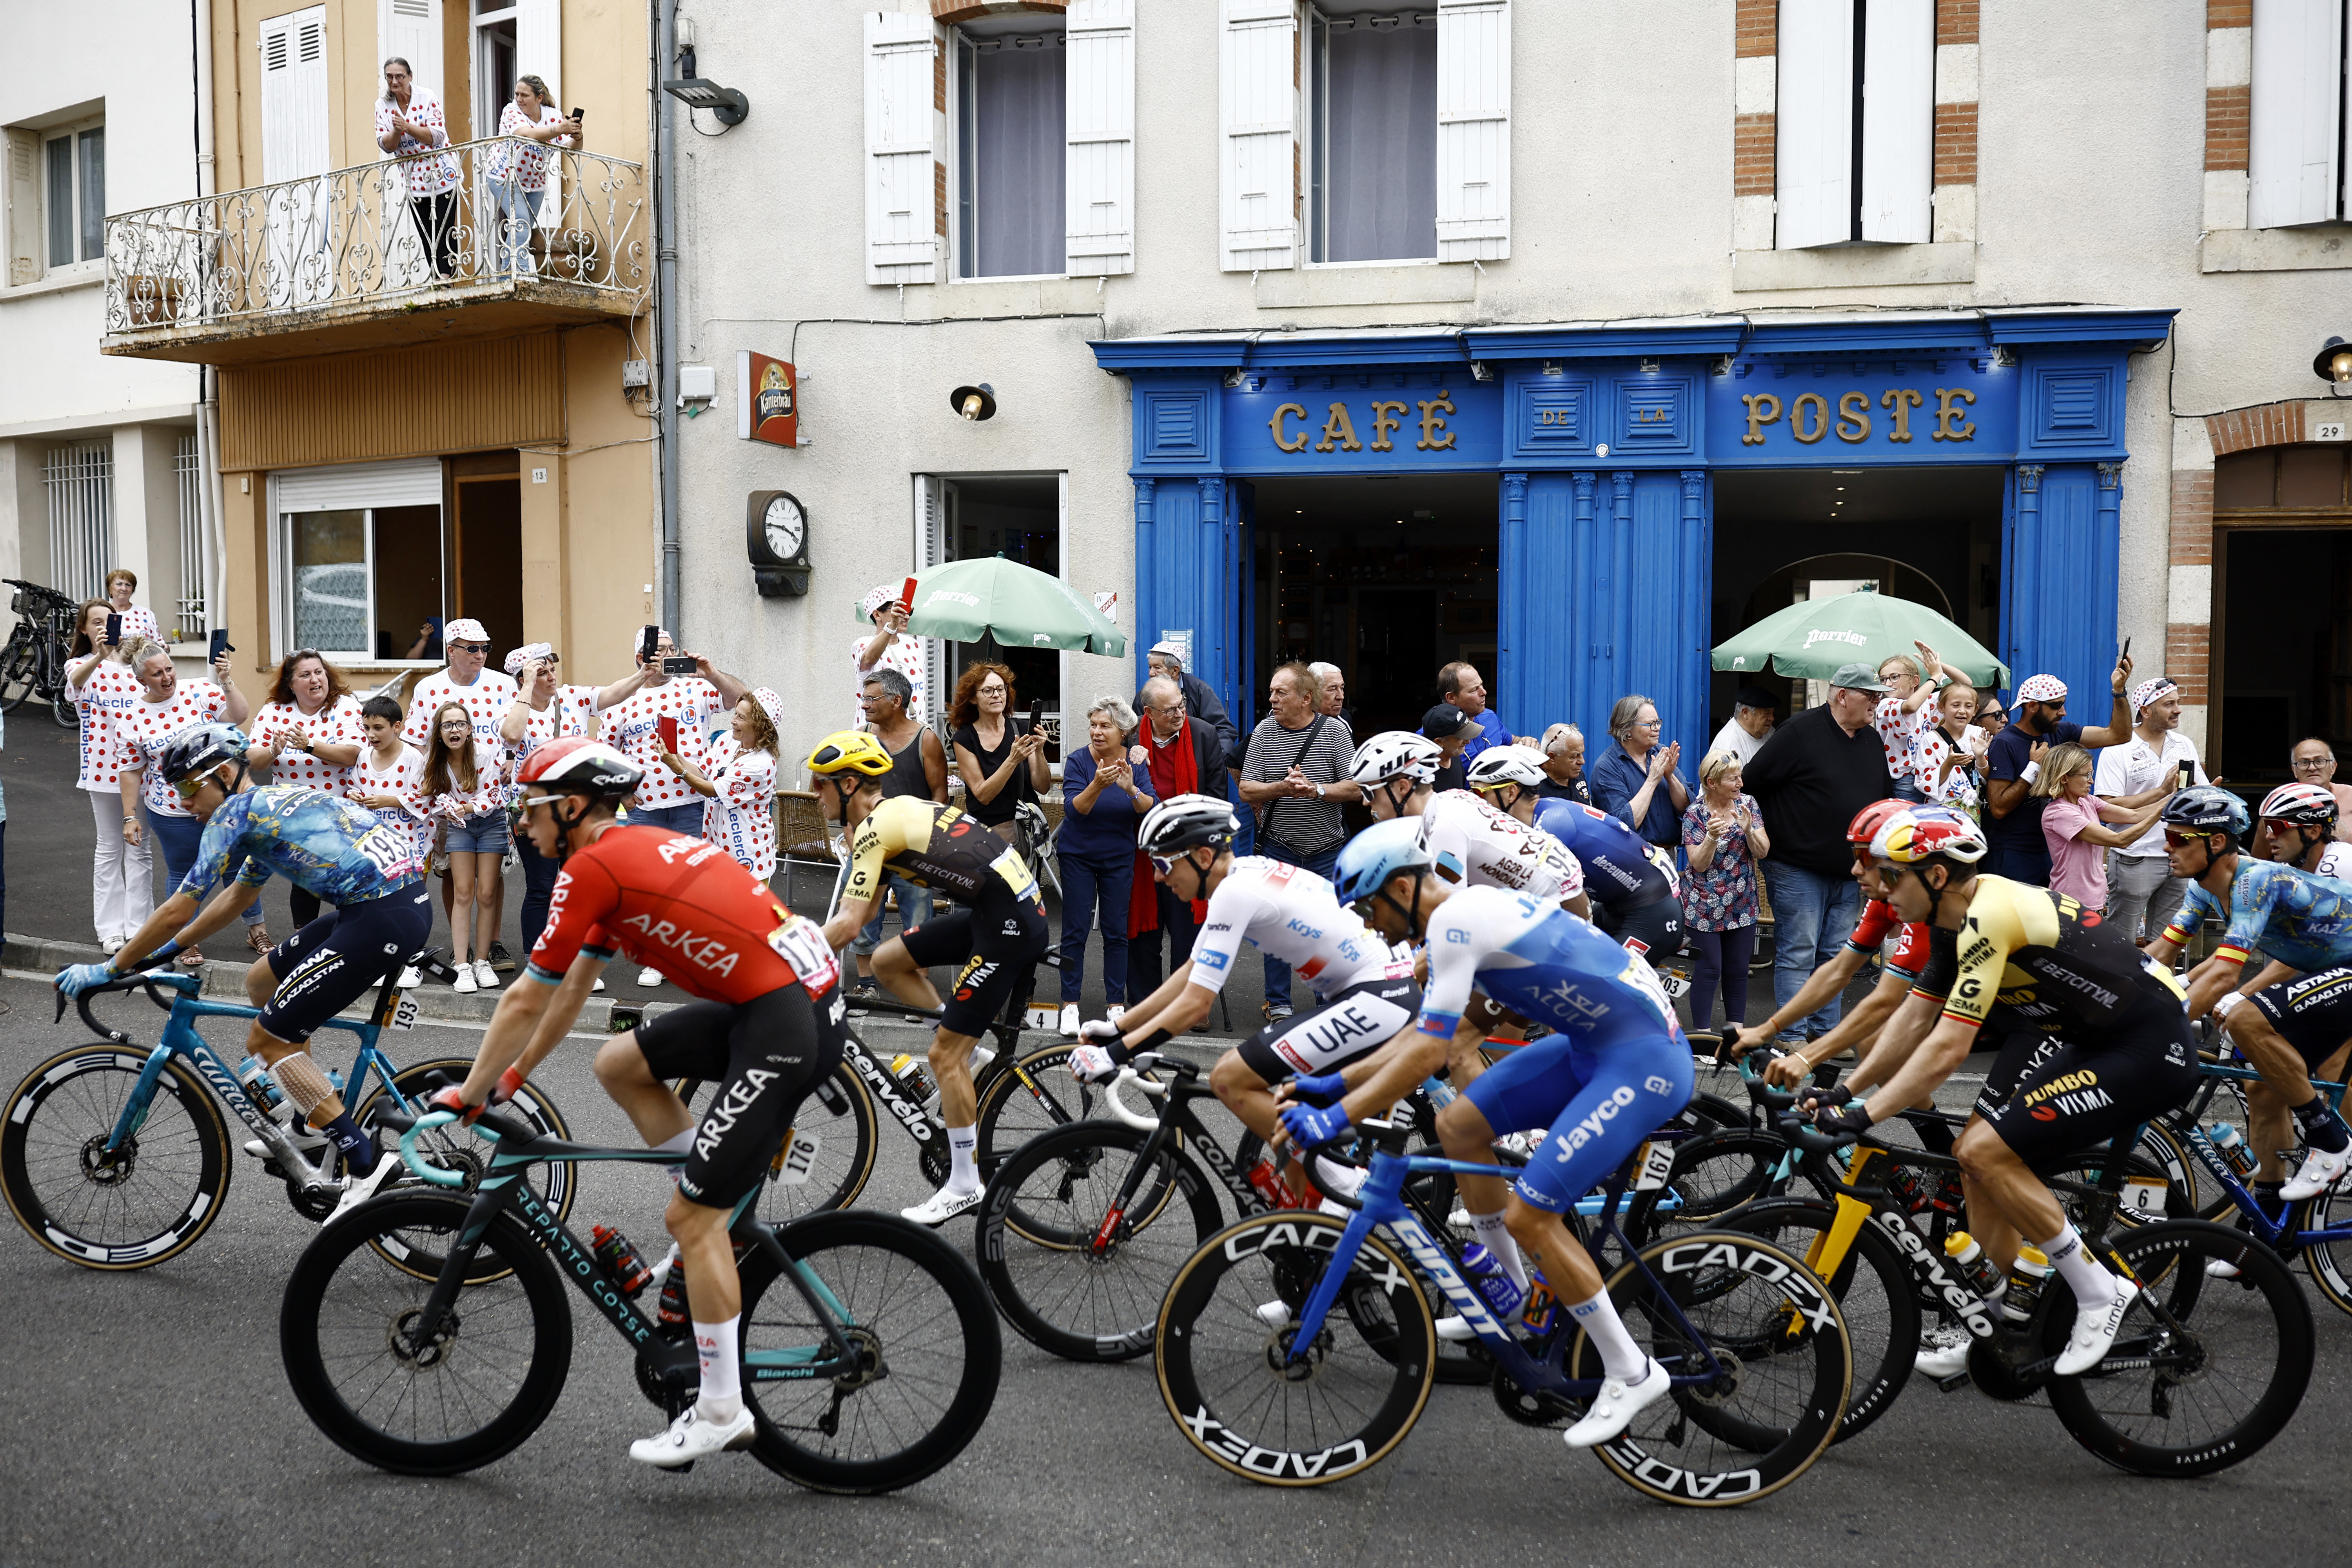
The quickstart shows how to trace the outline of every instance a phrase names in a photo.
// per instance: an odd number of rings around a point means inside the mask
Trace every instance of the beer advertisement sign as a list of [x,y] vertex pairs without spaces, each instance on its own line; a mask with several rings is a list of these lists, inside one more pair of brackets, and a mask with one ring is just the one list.
[[791,363],[750,351],[739,352],[739,437],[786,447],[797,447],[797,375]]

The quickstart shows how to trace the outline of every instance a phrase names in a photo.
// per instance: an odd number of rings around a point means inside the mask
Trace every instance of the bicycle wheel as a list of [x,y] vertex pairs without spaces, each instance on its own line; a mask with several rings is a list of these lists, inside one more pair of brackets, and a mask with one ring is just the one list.
[[799,1264],[867,1363],[858,1374],[819,1380],[800,1375],[823,1337],[816,1315],[769,1248],[754,1248],[740,1260],[745,1395],[759,1418],[754,1455],[777,1474],[816,1490],[856,1494],[882,1494],[917,1482],[950,1462],[979,1432],[992,1404],[1001,1372],[1002,1344],[994,1310],[976,1270],[943,1237],[895,1216],[849,1212],[812,1215],[778,1235],[783,1249]]
[[[454,1124],[427,1132],[417,1139],[418,1151],[434,1165],[460,1173],[465,1183],[460,1191],[470,1197],[489,1168],[491,1146]],[[378,1232],[373,1244],[388,1262],[427,1282],[437,1278],[446,1259],[433,1237],[386,1228]],[[522,1179],[560,1220],[568,1216],[577,1188],[576,1175],[571,1162],[546,1162],[527,1167]],[[421,1110],[436,1074],[461,1082],[474,1064],[459,1058],[420,1061],[395,1073],[394,1080],[413,1110]],[[569,1127],[551,1099],[535,1085],[528,1083],[507,1109],[541,1134],[562,1140],[570,1139]],[[501,1275],[502,1267],[494,1257],[478,1257],[466,1277],[468,1286],[487,1283]],[[355,1118],[364,1126],[376,1109],[399,1103],[380,1084],[361,1106]],[[387,1145],[382,1157],[399,1158],[397,1149]]]
[[178,1255],[200,1238],[220,1213],[231,1176],[226,1130],[217,1104],[194,1071],[178,1058],[164,1064],[141,1127],[110,1155],[104,1149],[146,1065],[146,1053],[92,1044],[58,1054],[32,1069],[0,1114],[0,1187],[13,1214],[33,1237],[55,1255],[91,1269],[126,1270],[151,1267]]
[[1853,1366],[1852,1387],[1834,1442],[1844,1442],[1858,1434],[1889,1408],[1909,1378],[1920,1343],[1920,1308],[1914,1277],[1903,1254],[1881,1231],[1877,1215],[1865,1222],[1832,1273],[1822,1274],[1816,1263],[1838,1215],[1834,1205],[1806,1199],[1786,1199],[1753,1204],[1729,1221],[1727,1227],[1765,1237],[1807,1261],[1837,1299],[1851,1340]]
[[2308,1273],[2322,1296],[2341,1311],[2352,1314],[2352,1194],[2340,1187],[2333,1188],[2310,1202],[2302,1225],[2306,1229],[2327,1229],[2336,1232],[2331,1239],[2308,1245],[2303,1249]]
[[51,714],[58,726],[69,730],[78,730],[80,722],[79,708],[72,701],[61,684],[47,695]]
[[772,1226],[782,1226],[809,1214],[848,1208],[861,1195],[874,1171],[878,1138],[877,1113],[871,1094],[845,1061],[813,1087],[797,1110],[790,1133],[775,1157],[761,1207],[761,1218]]
[[1792,1152],[1787,1142],[1775,1133],[1736,1129],[1685,1141],[1678,1146],[1663,1186],[1633,1193],[1622,1227],[1637,1246],[1696,1229],[1714,1227],[1748,1204],[1780,1195],[1788,1185],[1780,1172]]
[[1034,1137],[999,1167],[977,1215],[973,1253],[999,1310],[1024,1338],[1064,1359],[1087,1362],[1127,1360],[1150,1351],[1160,1306],[1178,1270],[1222,1223],[1223,1211],[1206,1177],[1170,1140],[1139,1185],[1131,1213],[1112,1221],[1109,1213],[1150,1135],[1118,1123],[1085,1121]]
[[37,663],[37,651],[21,624],[4,649],[0,649],[0,713],[15,712],[35,689]]
[[[1593,1451],[1616,1477],[1654,1499],[1689,1506],[1721,1507],[1769,1495],[1804,1473],[1840,1433],[1854,1363],[1839,1302],[1791,1252],[1749,1235],[1708,1230],[1651,1244],[1612,1277],[1608,1287],[1622,1321],[1650,1355],[1678,1374],[1699,1370],[1698,1347],[1702,1341],[1723,1369],[1712,1383],[1679,1386],[1641,1413],[1621,1436]],[[1579,1377],[1599,1378],[1602,1371],[1596,1347],[1581,1333],[1570,1359]]]
[[[1315,1213],[1289,1212],[1253,1216],[1217,1234],[1187,1261],[1168,1293],[1157,1333],[1159,1380],[1164,1404],[1189,1442],[1218,1465],[1246,1479],[1281,1487],[1318,1485],[1359,1473],[1388,1454],[1418,1419],[1433,1383],[1434,1328],[1428,1299],[1404,1258],[1376,1235],[1369,1237],[1344,1280],[1338,1303],[1303,1354],[1296,1355],[1297,1311],[1330,1260],[1345,1227],[1338,1218]],[[1260,1311],[1280,1304],[1289,1308],[1284,1326],[1271,1328]]]
[[999,1165],[1038,1134],[1097,1115],[1104,1091],[1100,1087],[1078,1083],[1066,1070],[1073,1044],[1055,1044],[1024,1055],[1013,1064],[994,1065],[979,1090],[976,1157],[983,1182],[991,1179]]
[[426,1237],[430,1250],[446,1257],[467,1220],[467,1200],[404,1190],[380,1197],[319,1233],[300,1257],[285,1288],[280,1321],[281,1355],[292,1391],[317,1427],[345,1451],[382,1469],[410,1475],[450,1475],[477,1468],[509,1453],[534,1432],[553,1407],[566,1379],[572,1346],[570,1310],[556,1267],[509,1215],[499,1213],[481,1237],[472,1268],[497,1278],[463,1288],[433,1342],[420,1348],[404,1337],[435,1286],[393,1263],[370,1244],[384,1231]]
[[[2145,1289],[2130,1307],[2106,1362],[2083,1377],[2053,1378],[2046,1384],[2053,1408],[2079,1444],[2116,1468],[2151,1477],[2193,1477],[2210,1474],[2247,1459],[2284,1429],[2301,1401],[2313,1367],[2315,1333],[2309,1304],[2277,1255],[2233,1229],[2198,1220],[2153,1223],[2116,1239],[2116,1246]],[[2045,1291],[2045,1352],[2062,1348],[2074,1314],[2072,1292],[2062,1288]],[[2216,1257],[2237,1264],[2240,1273],[2227,1281],[2208,1277],[2205,1264]]]

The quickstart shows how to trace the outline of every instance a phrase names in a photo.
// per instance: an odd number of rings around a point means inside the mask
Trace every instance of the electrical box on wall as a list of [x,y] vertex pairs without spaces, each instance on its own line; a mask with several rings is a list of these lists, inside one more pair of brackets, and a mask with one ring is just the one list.
[[622,384],[625,391],[643,389],[650,384],[649,361],[640,359],[625,361],[622,373]]
[[716,399],[716,374],[714,366],[683,364],[678,367],[678,398],[681,408],[689,404],[709,405]]

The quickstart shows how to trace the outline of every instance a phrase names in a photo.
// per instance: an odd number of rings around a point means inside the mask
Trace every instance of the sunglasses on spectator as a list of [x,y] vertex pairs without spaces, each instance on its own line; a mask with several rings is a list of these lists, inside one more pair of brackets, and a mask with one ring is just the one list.
[[491,645],[487,642],[452,642],[449,646],[452,649],[486,654],[489,649]]

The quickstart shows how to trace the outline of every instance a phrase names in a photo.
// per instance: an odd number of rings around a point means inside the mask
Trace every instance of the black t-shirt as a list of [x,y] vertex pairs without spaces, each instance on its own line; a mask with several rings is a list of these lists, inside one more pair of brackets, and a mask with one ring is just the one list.
[[1584,778],[1580,774],[1573,783],[1564,784],[1555,782],[1548,776],[1535,787],[1538,799],[1564,799],[1581,805],[1592,805]]
[[[1028,766],[1017,767],[992,798],[982,802],[967,784],[963,810],[981,824],[992,826],[1011,821],[1020,803],[1034,796]],[[1008,721],[999,744],[992,750],[982,746],[974,725],[966,725],[952,731],[952,744],[971,751],[977,761],[980,775],[984,779],[992,775],[1004,763],[1015,740],[1025,727]]]
[[1844,837],[1847,826],[1862,807],[1893,794],[1885,747],[1874,725],[1866,723],[1849,736],[1825,705],[1802,711],[1777,728],[1743,770],[1744,787],[1759,802],[1771,842],[1771,861],[1792,865],[1821,876],[1843,878],[1852,872],[1852,851]]
[[[1987,777],[1993,781],[2016,781],[2021,777],[2033,744],[2045,742],[2053,749],[2061,743],[2079,742],[2084,726],[2062,720],[2047,735],[2034,735],[2017,723],[2010,725],[1992,739],[1987,753]],[[2049,798],[2033,796],[2030,791],[2007,816],[1996,816],[1988,807],[1983,816],[1989,845],[1996,848],[2023,852],[2047,858],[2050,850],[2042,829],[2042,818]]]

